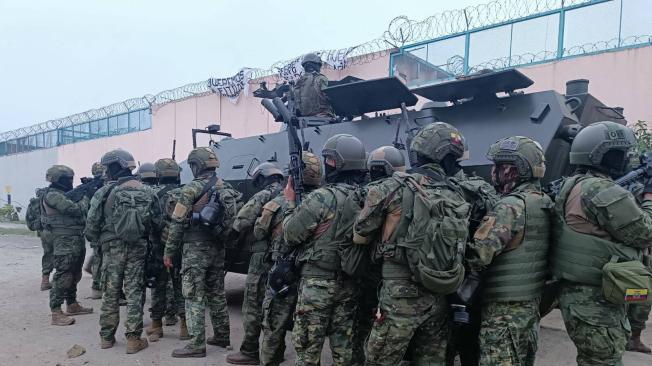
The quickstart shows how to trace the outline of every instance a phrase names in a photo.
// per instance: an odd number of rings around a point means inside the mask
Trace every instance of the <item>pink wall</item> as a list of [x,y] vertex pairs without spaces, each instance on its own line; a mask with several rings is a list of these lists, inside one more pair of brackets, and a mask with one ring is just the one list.
[[[260,100],[251,94],[259,85],[252,82],[248,95],[241,95],[236,105],[229,100],[212,93],[154,107],[152,111],[152,130],[61,146],[57,148],[59,163],[66,164],[75,169],[78,177],[89,175],[91,164],[96,161],[108,150],[120,147],[132,152],[137,161],[144,162],[170,156],[173,138],[177,141],[177,161],[184,160],[192,147],[191,128],[204,128],[210,124],[220,124],[222,131],[229,132],[235,137],[249,136],[277,131],[280,127],[260,104]],[[622,106],[629,121],[643,120],[652,121],[652,113],[647,104],[652,91],[652,47],[642,47],[623,51],[603,53],[521,68],[536,83],[527,91],[536,91],[554,89],[564,94],[566,81],[581,78],[590,79],[589,91],[609,106]],[[383,77],[389,75],[389,55],[378,55],[377,59],[369,63],[349,66],[344,71],[326,70],[325,74],[331,79],[338,80],[350,75],[366,79]],[[198,138],[198,145],[207,145],[208,138],[204,136]]]

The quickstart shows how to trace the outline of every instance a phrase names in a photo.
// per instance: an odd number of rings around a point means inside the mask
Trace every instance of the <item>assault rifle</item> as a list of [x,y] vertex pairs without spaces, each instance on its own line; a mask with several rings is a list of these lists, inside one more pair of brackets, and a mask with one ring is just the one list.
[[[652,151],[647,151],[640,155],[639,160],[640,165],[635,169],[624,175],[614,181],[616,184],[629,190],[633,187],[632,184],[638,181],[642,178],[652,178]],[[554,199],[559,192],[562,184],[565,178],[563,177],[549,183],[544,189],[544,192]]]
[[[410,122],[408,115],[407,108],[405,102],[401,102],[401,116],[397,124],[395,138],[393,142],[394,147],[400,150],[404,150],[408,153],[408,157],[410,164],[414,164],[416,161],[416,157],[414,153],[410,149],[410,145],[415,135],[415,131],[419,129],[418,127],[413,127]],[[405,133],[406,137],[406,141],[404,144],[399,137],[400,129],[401,125],[404,125]]]
[[75,202],[79,202],[85,196],[91,198],[97,190],[101,188],[104,184],[104,178],[100,176],[98,177],[82,177],[81,180],[82,184],[79,185],[65,194],[67,198]]
[[293,105],[293,98],[290,96],[288,103],[290,108],[286,107],[282,100],[278,97],[273,99],[273,104],[287,126],[287,130],[289,147],[289,174],[292,178],[295,195],[295,204],[298,206],[301,202],[303,190],[303,162],[302,157],[303,145],[296,130],[301,128],[300,121],[295,115]]

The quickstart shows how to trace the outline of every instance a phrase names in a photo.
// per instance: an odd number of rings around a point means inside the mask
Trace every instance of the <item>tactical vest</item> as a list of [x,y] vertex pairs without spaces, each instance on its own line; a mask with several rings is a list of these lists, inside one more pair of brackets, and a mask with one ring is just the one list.
[[334,218],[329,222],[321,223],[317,230],[319,231],[321,227],[325,227],[325,231],[307,246],[298,257],[298,261],[303,264],[301,276],[306,277],[320,277],[333,279],[339,276],[341,271],[341,260],[339,252],[340,245],[352,243],[352,228],[357,212],[350,209],[346,203],[355,187],[347,184],[335,184],[320,188],[334,195],[336,202],[336,212]]
[[[201,225],[189,225],[184,231],[183,242],[199,241],[215,242],[216,238],[211,232],[211,229]],[[208,203],[210,199],[210,190],[207,190],[204,194],[196,198],[188,213],[188,220],[193,213],[199,214]],[[223,185],[222,179],[218,178],[215,184],[216,189],[220,189]],[[204,185],[208,184],[212,178],[212,176],[202,180]]]
[[[267,252],[269,248],[268,245],[268,241],[265,239],[258,239],[253,235],[249,235],[253,240],[251,247],[251,253],[262,253]],[[275,196],[279,194],[282,189],[281,185],[279,184],[275,187],[271,185],[264,189],[268,194],[263,204],[264,205],[270,202]]]
[[113,223],[111,219],[113,216],[113,206],[115,198],[114,190],[119,187],[141,187],[144,185],[133,176],[123,177],[112,183],[113,185],[105,192],[106,196],[103,207],[104,223],[101,234],[100,233],[99,243],[105,243],[109,241],[121,239],[116,233]]
[[314,72],[305,72],[297,82],[295,89],[295,97],[296,107],[300,112],[301,116],[314,116],[323,113],[330,113],[331,107],[329,102],[322,90],[317,80],[321,74]]
[[[41,197],[41,205],[43,214],[41,218],[42,225],[53,234],[58,235],[72,235],[81,236],[83,235],[84,225],[82,219],[78,217],[73,217],[63,214],[56,209],[47,204],[45,198],[53,189],[48,187]],[[63,191],[58,191],[63,195]]]
[[526,193],[515,193],[508,195],[521,199],[525,204],[525,214],[526,220],[522,242],[514,249],[502,253],[493,260],[486,273],[482,302],[491,302],[524,301],[532,300],[541,296],[548,268],[547,263],[551,224],[551,209],[553,204],[551,199],[545,195],[530,192]]
[[263,212],[255,225],[255,232],[256,240],[264,242],[271,252],[271,261],[277,261],[282,256],[288,254],[288,249],[283,237],[283,228],[282,226],[284,217],[283,213],[287,206],[287,204],[284,199],[275,198],[264,205]]
[[574,176],[564,182],[556,199],[555,210],[555,223],[554,228],[555,244],[552,251],[551,266],[552,272],[557,278],[588,285],[602,286],[602,267],[610,261],[612,256],[617,256],[621,261],[642,260],[641,251],[623,244],[603,239],[596,236],[576,232],[565,223],[565,208],[568,197],[574,187],[584,181],[598,178],[582,176]]

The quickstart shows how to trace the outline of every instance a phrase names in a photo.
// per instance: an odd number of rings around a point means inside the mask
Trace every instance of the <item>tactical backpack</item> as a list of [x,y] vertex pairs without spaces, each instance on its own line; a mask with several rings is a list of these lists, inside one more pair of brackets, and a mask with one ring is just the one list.
[[147,237],[152,220],[150,208],[152,202],[153,196],[150,191],[139,186],[134,186],[123,184],[119,184],[113,189],[108,200],[112,200],[112,215],[110,219],[113,225],[115,233],[119,239],[128,242],[137,242],[142,239]]
[[[339,250],[340,262],[342,270],[350,276],[354,277],[362,275],[368,268],[370,260],[369,246],[365,245],[354,244],[352,238],[347,242],[339,245]],[[340,205],[338,205],[338,211],[337,216],[340,217],[339,224],[345,223],[347,225],[341,225],[337,230],[341,232],[352,233],[355,220],[359,213],[364,202],[360,189],[355,189],[349,193],[347,199]]]
[[32,231],[39,231],[43,230],[43,226],[41,220],[41,200],[45,192],[45,189],[37,189],[35,197],[30,198],[25,218],[28,229]]
[[[414,280],[432,292],[439,294],[448,294],[456,291],[463,281],[465,272],[463,264],[463,258],[467,240],[470,214],[470,205],[461,199],[457,201],[446,196],[442,191],[449,191],[460,192],[459,188],[445,177],[434,177],[434,187],[429,181],[427,186],[419,183],[412,175],[396,173],[392,176],[402,184],[402,200],[403,216],[395,234],[395,238],[403,238],[396,243],[397,249],[403,249],[406,261]],[[430,176],[430,172],[423,170],[423,174]]]

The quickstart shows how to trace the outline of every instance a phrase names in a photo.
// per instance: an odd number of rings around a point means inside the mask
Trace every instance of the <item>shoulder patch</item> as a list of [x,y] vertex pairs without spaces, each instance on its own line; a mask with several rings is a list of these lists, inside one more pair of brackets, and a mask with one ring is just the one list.
[[482,222],[480,226],[477,230],[474,235],[474,239],[477,240],[483,240],[487,238],[490,232],[493,228],[495,224],[496,220],[496,217],[492,215],[488,215],[484,217]]
[[180,219],[185,217],[188,211],[188,208],[182,204],[177,202],[175,206],[172,215],[173,219],[174,218]]

